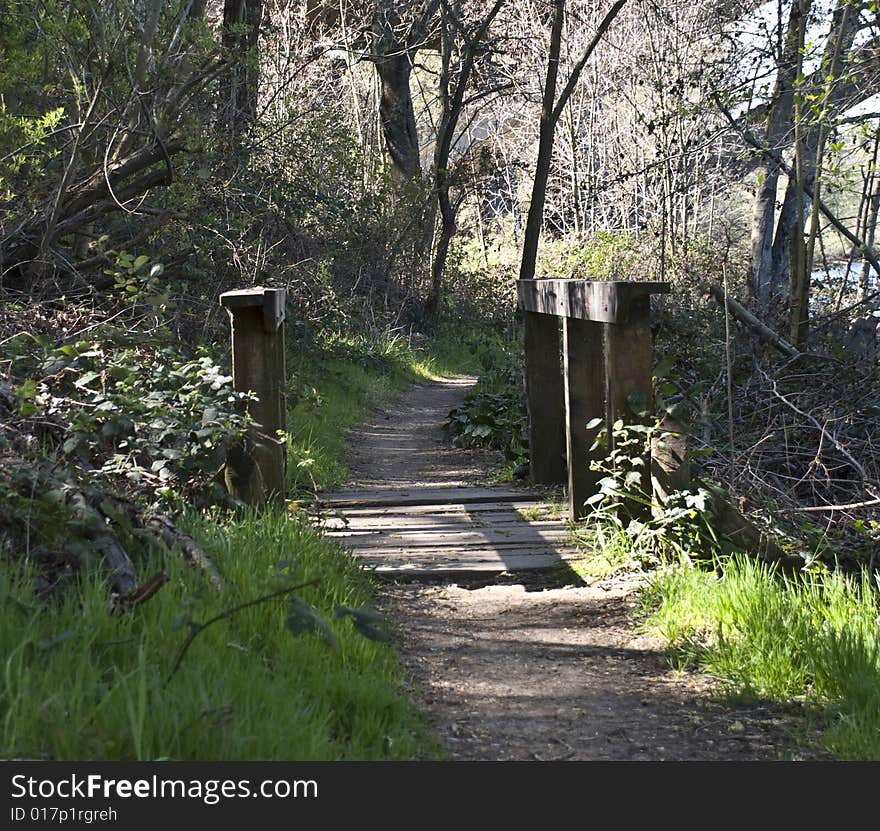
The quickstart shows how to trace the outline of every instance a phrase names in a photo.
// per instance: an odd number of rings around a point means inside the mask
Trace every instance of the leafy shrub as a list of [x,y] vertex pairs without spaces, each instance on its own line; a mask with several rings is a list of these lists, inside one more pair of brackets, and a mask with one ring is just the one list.
[[224,462],[227,448],[242,438],[247,426],[243,394],[233,391],[229,377],[203,347],[190,360],[181,360],[177,350],[148,343],[136,343],[130,334],[114,330],[101,337],[53,347],[46,339],[22,334],[7,344],[14,377],[20,379],[14,388],[21,431],[40,431],[48,450],[129,488],[148,492],[154,499],[167,500],[180,496],[205,498],[214,488],[214,479]]
[[453,436],[455,445],[465,447],[484,446],[502,450],[508,459],[522,460],[528,455],[528,417],[519,356],[522,350],[511,348],[515,345],[496,336],[487,343],[475,342],[471,344],[472,351],[477,353],[483,371],[475,389],[466,396],[463,404],[450,412],[445,427]]
[[455,437],[454,443],[460,447],[487,446],[502,450],[509,459],[521,458],[526,454],[528,439],[527,423],[521,410],[521,396],[514,391],[500,394],[477,392],[468,395],[463,405],[451,411],[446,425]]

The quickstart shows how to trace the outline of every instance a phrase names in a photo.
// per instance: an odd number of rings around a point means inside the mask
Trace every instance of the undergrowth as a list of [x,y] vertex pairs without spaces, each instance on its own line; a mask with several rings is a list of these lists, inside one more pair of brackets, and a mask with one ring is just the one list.
[[675,663],[701,667],[720,680],[728,694],[737,698],[804,702],[822,709],[827,717],[826,747],[841,759],[880,759],[880,635],[878,631],[878,585],[866,571],[856,577],[825,571],[787,576],[776,573],[770,566],[740,556],[725,562],[719,572],[688,568],[665,567],[655,574],[641,597],[646,623],[669,643]]
[[501,450],[512,467],[522,464],[528,459],[528,419],[522,369],[522,349],[517,334],[502,324],[492,329],[484,330],[469,338],[467,344],[479,371],[478,383],[466,396],[462,404],[449,413],[445,427],[458,447],[488,447]]
[[[272,511],[222,523],[189,514],[184,524],[215,560],[227,581],[226,592],[216,593],[175,557],[162,560],[151,554],[144,568],[165,570],[172,579],[147,603],[121,615],[110,613],[106,584],[90,576],[53,608],[36,605],[28,577],[4,569],[0,623],[4,681],[0,698],[0,753],[6,758],[116,760],[363,759],[408,759],[434,752],[414,708],[401,693],[398,662],[390,646],[361,637],[347,618],[334,617],[335,606],[363,607],[372,601],[371,583],[346,554],[323,538],[306,523]],[[318,584],[296,593],[328,621],[336,648],[320,634],[293,634],[288,625],[290,603],[283,599],[254,606],[200,633],[170,681],[173,664],[190,626],[232,606],[280,588],[317,579]]]
[[[35,465],[93,489],[121,487],[124,500],[177,510],[177,528],[190,533],[221,572],[227,588],[220,593],[173,554],[162,554],[122,526],[114,530],[134,563],[139,583],[164,573],[170,578],[146,603],[113,607],[101,559],[69,546],[71,516],[33,488],[22,491],[11,478],[0,516],[0,642],[4,658],[0,710],[0,755],[7,758],[120,760],[135,759],[225,760],[248,759],[408,759],[432,757],[440,752],[405,693],[402,672],[382,621],[370,611],[374,585],[346,552],[314,530],[304,517],[274,509],[259,515],[224,503],[212,510],[223,447],[240,435],[245,423],[231,394],[224,347],[207,345],[195,354],[173,353],[156,337],[127,333],[125,343],[116,343],[109,329],[73,340],[48,317],[39,337],[15,336],[3,340],[1,403],[10,416],[2,446],[15,474]],[[473,368],[456,327],[446,327],[431,345],[399,330],[366,330],[343,336],[297,334],[294,322],[288,339],[290,484],[292,496],[343,482],[346,430],[409,383]],[[64,570],[64,589],[35,593],[46,561],[56,569],[41,576],[44,585]],[[279,594],[314,579],[318,582],[283,596]]]

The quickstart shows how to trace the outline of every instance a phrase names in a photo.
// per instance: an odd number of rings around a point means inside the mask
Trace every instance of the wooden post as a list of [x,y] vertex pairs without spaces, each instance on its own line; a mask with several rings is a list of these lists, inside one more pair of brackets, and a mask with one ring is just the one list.
[[571,318],[563,318],[564,379],[566,412],[566,445],[568,464],[568,483],[569,515],[572,520],[581,518],[590,511],[585,506],[586,499],[597,492],[601,474],[589,469],[595,454],[590,449],[602,425],[588,430],[586,424],[596,418],[605,420],[605,368],[603,356],[603,324]]
[[530,473],[533,484],[556,484],[565,482],[564,397],[560,358],[560,338],[558,317],[550,315],[524,311],[525,368],[529,418]]
[[[562,480],[558,449],[561,433],[556,414],[563,412],[571,516],[573,520],[585,514],[584,501],[597,490],[598,478],[589,468],[591,448],[595,434],[585,428],[590,420],[604,417],[609,430],[618,418],[629,424],[645,420],[641,414],[652,410],[652,348],[650,326],[650,295],[670,292],[668,282],[603,281],[546,279],[517,281],[518,303],[525,316],[527,385],[529,404],[532,474],[534,483],[554,483]],[[555,357],[558,349],[557,318],[564,320],[565,359],[564,384],[560,379]],[[643,476],[645,491],[650,492],[650,452],[645,450]],[[632,502],[630,511],[640,515],[646,512]]]
[[269,501],[283,500],[285,491],[286,443],[277,433],[286,429],[286,408],[284,388],[286,382],[283,323],[285,315],[286,290],[271,287],[225,292],[219,300],[229,313],[231,321],[233,384],[236,391],[253,392],[257,399],[247,403],[247,411],[256,423],[244,447],[230,451],[227,462],[227,481],[233,494],[250,505],[262,505]]
[[[652,337],[650,327],[650,296],[644,295],[632,298],[618,310],[617,322],[606,324],[605,358],[606,362],[607,410],[609,433],[615,421],[622,420],[627,424],[646,423],[644,413],[653,409],[652,362]],[[650,452],[646,449],[643,455],[642,479],[644,491],[651,494],[650,467]],[[649,508],[633,504],[629,507],[635,514],[642,515],[649,513]]]

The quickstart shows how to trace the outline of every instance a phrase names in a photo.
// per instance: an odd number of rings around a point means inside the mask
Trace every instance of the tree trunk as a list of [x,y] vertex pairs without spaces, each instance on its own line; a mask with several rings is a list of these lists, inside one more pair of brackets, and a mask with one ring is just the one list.
[[[748,284],[752,296],[762,308],[767,308],[773,298],[787,291],[788,280],[773,279],[776,274],[773,249],[775,213],[780,166],[771,156],[765,156],[759,175],[760,182],[754,199],[751,238],[751,258]],[[772,101],[768,115],[765,142],[768,147],[778,150],[791,128],[794,98],[794,85],[800,61],[799,43],[812,0],[793,0],[788,19],[784,45],[778,70]]]
[[227,131],[234,145],[256,120],[259,80],[259,57],[258,53],[259,35],[263,12],[263,0],[224,0],[223,45],[234,58],[229,79],[229,95]]
[[425,0],[408,29],[403,24],[399,7],[415,4],[402,4],[397,0],[381,0],[376,7],[372,24],[372,60],[376,67],[380,83],[379,116],[388,154],[391,160],[393,173],[401,182],[419,178],[421,174],[420,150],[410,84],[414,58],[420,48],[425,46],[440,0]]
[[534,279],[547,184],[552,155],[555,129],[554,106],[561,48],[561,39],[565,10],[565,0],[553,0],[550,43],[540,122],[538,153],[529,210],[524,234],[523,251],[519,279]]
[[442,299],[442,283],[450,244],[456,232],[456,218],[457,206],[453,206],[450,191],[449,165],[453,138],[463,110],[464,94],[473,70],[476,50],[481,46],[489,27],[501,8],[505,0],[496,0],[492,8],[474,32],[469,33],[457,32],[466,45],[462,54],[453,92],[450,95],[451,66],[455,42],[456,30],[445,5],[441,11],[441,54],[442,64],[438,91],[442,109],[436,140],[434,163],[434,181],[441,221],[439,237],[435,246],[431,269],[431,289],[425,305],[426,316],[432,318],[438,315]]
[[[880,207],[880,178],[876,169],[876,148],[880,140],[880,127],[878,127],[878,137],[875,141],[875,164],[865,229],[865,239],[868,247],[873,248],[875,239],[876,229]],[[862,265],[859,277],[859,300],[864,300],[868,290],[869,263],[867,259],[863,259]]]
[[526,226],[520,272],[520,279],[534,279],[540,233],[541,229],[556,126],[586,64],[596,47],[627,0],[616,0],[599,24],[593,37],[576,62],[562,91],[556,100],[556,88],[561,50],[561,40],[565,17],[565,0],[553,0],[547,73],[542,102],[539,137],[539,145],[532,194]]
[[[844,93],[834,81],[840,76],[843,55],[849,52],[861,24],[856,6],[861,4],[861,0],[838,0],[824,51],[816,88],[805,89],[800,95],[814,97],[813,107],[802,106],[809,111],[821,105],[820,114],[801,112],[796,129],[796,174],[789,179],[771,250],[770,301],[789,299],[791,336],[792,342],[799,346],[806,334],[810,296],[811,257],[803,250],[803,228],[819,190],[822,160],[829,118],[843,103]],[[793,270],[794,261],[800,266]]]
[[391,160],[394,172],[400,180],[409,180],[419,177],[421,170],[418,138],[410,85],[412,66],[409,52],[398,48],[375,61],[381,85],[381,91],[379,109],[382,128],[388,154]]

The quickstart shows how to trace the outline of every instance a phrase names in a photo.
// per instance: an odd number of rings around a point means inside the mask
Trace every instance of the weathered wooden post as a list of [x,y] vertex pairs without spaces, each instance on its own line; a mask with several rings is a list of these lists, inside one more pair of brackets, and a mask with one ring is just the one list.
[[652,336],[650,328],[650,298],[648,294],[631,292],[628,287],[643,285],[636,283],[629,284],[623,283],[618,286],[617,311],[615,317],[606,327],[606,373],[608,389],[608,417],[611,424],[620,418],[630,424],[639,421],[639,413],[652,410],[653,402],[652,371]]
[[244,446],[230,452],[227,462],[228,482],[234,494],[250,505],[262,505],[269,501],[283,500],[285,491],[286,443],[278,434],[286,429],[284,328],[286,293],[284,289],[259,287],[222,293],[219,300],[230,314],[232,346],[233,385],[236,391],[253,392],[257,398],[248,402],[247,411],[256,424]]
[[[519,306],[524,310],[527,387],[530,421],[530,448],[533,482],[554,483],[562,479],[545,458],[555,439],[558,414],[563,414],[568,476],[569,509],[572,520],[587,514],[586,500],[597,491],[600,476],[589,468],[593,455],[591,448],[600,427],[586,428],[589,422],[606,423],[609,429],[618,418],[633,424],[652,404],[652,348],[650,326],[650,294],[668,292],[669,284],[653,282],[595,281],[549,279],[518,281]],[[559,317],[563,318],[562,401],[551,379],[559,377],[559,347],[557,331]]]
[[566,450],[564,434],[564,423],[565,411],[563,382],[560,367],[560,343],[559,322],[556,317],[524,311],[525,374],[529,419],[530,472],[532,484],[558,484],[565,481],[565,468]]
[[570,519],[577,519],[587,513],[586,500],[597,491],[601,475],[590,467],[596,453],[591,450],[601,426],[588,429],[587,425],[595,419],[605,420],[605,388],[603,328],[601,323],[565,317],[563,321],[564,337],[563,361],[565,385],[566,443],[568,466],[568,498]]

